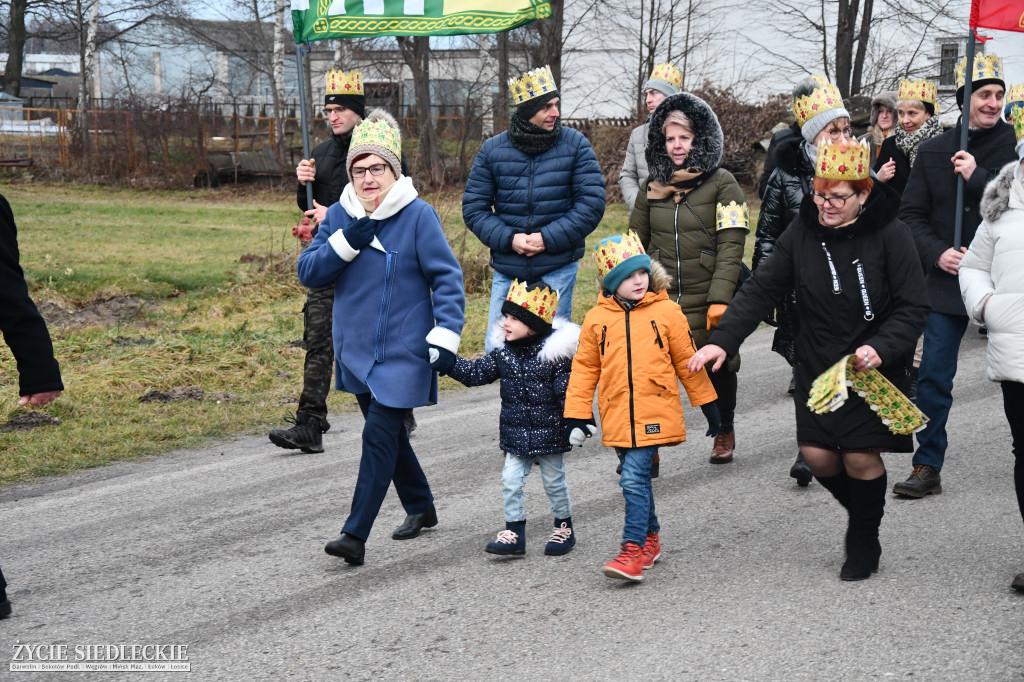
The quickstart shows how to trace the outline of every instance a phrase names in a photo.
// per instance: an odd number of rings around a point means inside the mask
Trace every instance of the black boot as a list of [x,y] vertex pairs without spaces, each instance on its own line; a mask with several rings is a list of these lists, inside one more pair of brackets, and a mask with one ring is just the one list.
[[878,537],[878,531],[884,512],[885,496],[887,488],[887,475],[884,473],[874,480],[862,480],[850,477],[847,485],[850,495],[850,519],[846,545],[847,558],[841,570],[840,578],[845,581],[854,581],[869,578],[878,568],[881,549]]
[[849,478],[845,470],[841,470],[838,474],[828,477],[815,476],[814,478],[825,488],[829,491],[836,500],[848,511],[850,506],[850,493],[848,484]]
[[330,555],[343,558],[345,562],[351,565],[361,565],[364,563],[365,547],[365,541],[359,539],[355,537],[343,532],[336,539],[329,542],[325,545],[325,552]]
[[813,478],[813,476],[808,466],[802,453],[798,451],[795,461],[790,470],[789,475],[794,478],[800,487],[807,487]]
[[398,540],[412,539],[419,536],[423,528],[432,528],[438,524],[438,520],[435,507],[432,503],[431,506],[424,512],[413,514],[408,514],[405,520],[400,526],[396,528],[392,535],[393,539]]
[[6,593],[5,589],[0,589],[0,620],[10,616],[12,612],[12,607]]
[[322,443],[322,434],[329,429],[329,425],[324,426],[317,417],[304,410],[298,410],[295,419],[287,418],[285,419],[295,425],[288,429],[274,429],[269,434],[269,439],[277,446],[288,449],[299,449],[307,453],[322,453],[324,449]]

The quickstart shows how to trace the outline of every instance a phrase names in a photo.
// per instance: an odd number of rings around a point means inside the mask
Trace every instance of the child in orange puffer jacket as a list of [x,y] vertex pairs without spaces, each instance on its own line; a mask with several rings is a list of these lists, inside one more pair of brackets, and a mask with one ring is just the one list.
[[686,361],[696,352],[688,324],[679,306],[668,298],[666,291],[667,278],[663,269],[646,255],[635,232],[603,239],[594,249],[602,288],[596,305],[585,317],[566,395],[564,414],[572,443],[581,445],[593,430],[592,398],[597,389],[604,446],[614,447],[623,466],[620,482],[625,500],[625,521],[620,555],[603,566],[607,576],[641,582],[644,568],[650,568],[660,556],[659,524],[656,516],[651,483],[651,463],[660,446],[679,445],[686,437],[677,379],[681,380],[693,406],[701,406],[709,423],[708,437],[716,435],[721,421],[715,403],[717,396],[706,372],[690,373]]

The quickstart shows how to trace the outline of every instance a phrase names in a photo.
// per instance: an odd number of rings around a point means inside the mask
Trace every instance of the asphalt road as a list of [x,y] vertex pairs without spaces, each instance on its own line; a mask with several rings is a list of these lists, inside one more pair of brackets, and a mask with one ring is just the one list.
[[[641,585],[607,579],[600,567],[616,554],[624,514],[613,453],[594,440],[568,457],[568,473],[579,544],[564,558],[541,553],[552,523],[538,473],[527,482],[527,556],[503,560],[482,551],[503,525],[497,427],[499,403],[496,385],[444,395],[439,406],[420,410],[413,444],[433,485],[440,524],[413,541],[392,541],[389,533],[405,516],[391,492],[367,545],[366,565],[352,568],[322,552],[324,542],[336,536],[347,512],[358,463],[360,417],[335,414],[321,455],[287,454],[262,437],[246,438],[0,491],[0,557],[16,612],[0,628],[0,679],[108,679],[112,673],[10,673],[17,645],[66,645],[74,661],[76,646],[118,644],[185,645],[191,674],[164,674],[161,679],[241,680],[430,679],[560,679],[795,680],[902,678],[937,680],[1024,680],[1024,596],[1008,588],[1013,575],[1024,570],[1024,532],[1013,495],[1011,442],[998,387],[984,378],[985,340],[971,327],[961,357],[942,494],[914,502],[889,497],[881,531],[883,552],[879,574],[864,582],[839,581],[845,519],[839,506],[817,483],[800,490],[787,474],[796,449],[791,399],[787,399],[788,367],[770,351],[770,331],[760,330],[743,346],[736,460],[730,465],[709,465],[710,439],[699,437],[663,453],[661,476],[654,485],[665,553]],[[910,473],[910,455],[886,455],[891,484]],[[692,434],[703,430],[700,411],[686,408]],[[115,679],[150,679],[152,674],[118,673]]]

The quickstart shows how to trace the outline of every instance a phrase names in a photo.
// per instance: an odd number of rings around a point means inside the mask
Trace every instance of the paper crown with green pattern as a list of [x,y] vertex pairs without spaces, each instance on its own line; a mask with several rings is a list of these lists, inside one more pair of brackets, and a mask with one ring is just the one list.
[[353,129],[351,141],[346,162],[346,169],[350,172],[353,161],[360,156],[367,154],[374,154],[384,159],[394,172],[396,178],[401,176],[401,135],[397,121],[388,113],[382,109],[375,109],[370,111],[365,120]]
[[728,205],[718,203],[716,210],[716,222],[718,230],[737,228],[745,229],[749,230],[749,210],[747,204],[737,205],[735,201],[731,201]]

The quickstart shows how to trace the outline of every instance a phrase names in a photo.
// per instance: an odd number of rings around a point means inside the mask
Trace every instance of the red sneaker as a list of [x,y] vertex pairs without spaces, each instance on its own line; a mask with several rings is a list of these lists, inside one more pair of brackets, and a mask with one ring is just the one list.
[[603,570],[605,575],[612,578],[624,579],[638,582],[644,580],[643,571],[642,549],[637,543],[627,542],[622,545],[620,554],[614,559],[606,563]]
[[658,533],[651,533],[646,536],[645,545],[641,552],[642,558],[642,568],[645,569],[651,568],[660,557],[661,553],[661,547]]

